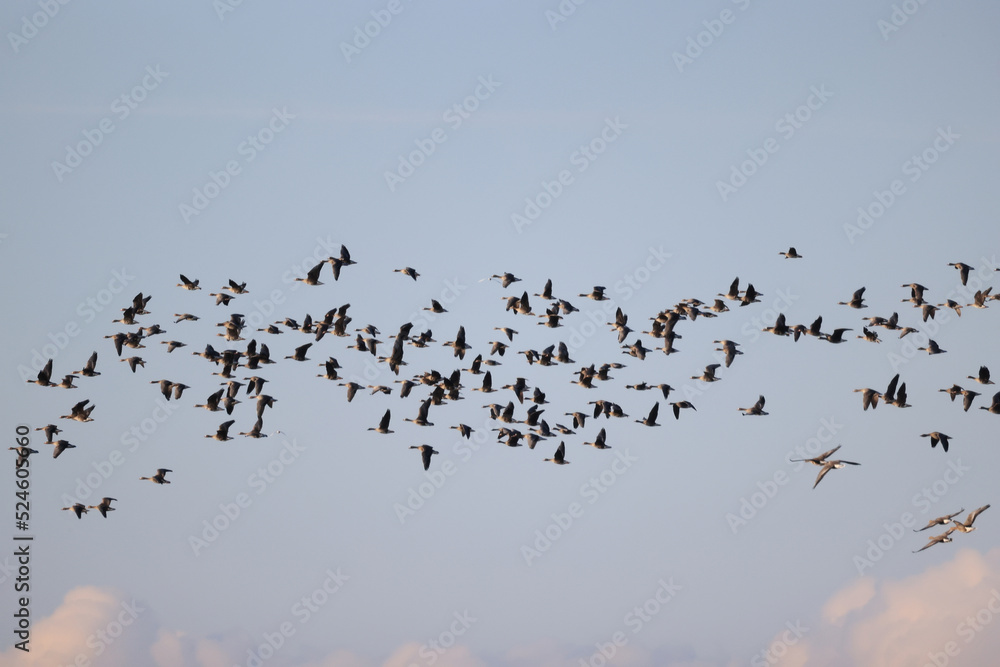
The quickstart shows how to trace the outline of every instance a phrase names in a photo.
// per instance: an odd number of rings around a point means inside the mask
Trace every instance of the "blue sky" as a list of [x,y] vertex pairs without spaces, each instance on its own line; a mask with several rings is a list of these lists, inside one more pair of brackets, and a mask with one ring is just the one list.
[[[32,430],[32,653],[24,655],[5,637],[0,665],[72,664],[247,665],[279,643],[264,665],[598,665],[611,665],[916,664],[940,653],[956,664],[981,664],[998,649],[990,597],[1000,584],[1000,541],[987,511],[971,533],[913,555],[938,529],[913,534],[931,518],[992,503],[997,416],[981,410],[994,392],[967,379],[983,364],[1000,371],[994,350],[997,308],[945,310],[925,324],[901,285],[919,281],[931,303],[971,303],[971,292],[1000,282],[996,225],[997,7],[989,3],[841,3],[831,8],[784,3],[418,3],[220,3],[160,7],[16,2],[4,6],[0,106],[3,277],[9,318],[1,383],[7,430],[56,422],[75,446],[55,460]],[[520,377],[545,391],[550,426],[599,398],[619,402],[629,418],[592,420],[565,439],[569,467],[547,464],[559,438],[515,450],[496,443],[484,404],[514,399],[510,390],[481,396],[479,377],[463,372],[463,400],[431,408],[429,428],[411,424],[425,387],[402,400],[393,381],[434,368],[446,375],[489,349],[503,325],[520,331],[492,374],[497,388]],[[205,440],[225,419],[234,418],[233,435],[254,425],[253,399],[243,398],[231,417],[191,407],[218,389],[217,368],[190,352],[229,346],[214,327],[235,311],[279,362],[261,372],[278,403],[264,414],[265,439]],[[253,331],[283,317],[315,317],[350,302],[351,329],[375,324],[383,342],[407,321],[439,342],[425,349],[407,347],[401,376],[332,335],[313,345],[305,363],[282,359],[311,336]],[[607,324],[621,306],[636,332],[685,297],[710,301],[737,277],[763,293],[759,303],[677,325],[677,355],[625,356]],[[137,352],[147,363],[132,374],[104,337],[124,329],[113,321],[139,291],[153,297],[140,323],[166,329]],[[550,277],[554,293],[581,308],[554,330],[504,310],[505,296],[538,292]],[[843,345],[764,334],[780,312],[792,323],[851,328]],[[56,382],[98,350],[100,377],[78,379],[74,391],[25,384],[52,357]],[[913,407],[863,411],[856,387],[882,389],[898,371]],[[326,357],[337,357],[346,381],[395,387],[389,397],[361,391],[349,405],[343,387],[315,376]],[[863,464],[831,472],[815,490],[815,467],[787,460],[842,445],[836,456]],[[294,281],[343,245],[357,262],[313,287]],[[864,317],[892,314],[919,331],[902,339],[881,328],[879,345],[859,340]],[[718,339],[736,340],[744,353],[711,384],[691,379],[716,360]],[[567,342],[575,363],[530,367],[518,350]],[[641,381],[668,384],[697,407],[674,419],[660,393],[626,390]],[[581,365],[625,363],[593,391],[570,384]],[[955,383],[982,392],[968,414],[937,390]],[[107,520],[93,511],[79,520],[59,507],[119,498]],[[251,290],[226,308],[211,298],[231,277]],[[57,419],[85,397],[96,406],[91,424]],[[4,611],[14,612],[10,555],[1,558]],[[163,402],[152,380],[189,384],[180,401]],[[472,348],[463,362],[444,347],[461,325]],[[954,436],[948,454],[919,436],[934,429]],[[426,474],[410,445],[439,450]],[[138,481],[161,467],[172,469],[170,486]],[[864,285],[866,310],[836,305]],[[659,429],[635,424],[660,399]],[[583,447],[604,426],[611,450]],[[765,394],[767,417],[739,416]],[[369,432],[391,408],[393,435]],[[506,289],[489,276],[509,271],[523,280]],[[201,281],[201,292],[176,288],[181,273]],[[965,288],[950,261],[975,267]],[[468,442],[448,427],[461,422],[478,431]],[[13,465],[2,501],[13,515]],[[606,285],[607,303],[578,297]],[[917,352],[929,336],[948,353]],[[392,271],[406,265],[421,273],[417,282]],[[175,323],[174,313],[194,313],[200,321]],[[449,312],[423,312],[433,298]],[[168,354],[161,340],[188,345]],[[790,245],[805,257],[781,258]]]

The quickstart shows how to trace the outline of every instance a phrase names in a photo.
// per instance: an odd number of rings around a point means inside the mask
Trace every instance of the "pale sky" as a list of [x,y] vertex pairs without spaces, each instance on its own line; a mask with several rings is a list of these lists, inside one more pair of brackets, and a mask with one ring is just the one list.
[[[994,502],[998,416],[984,411],[996,389],[968,379],[984,364],[1000,374],[994,341],[1000,307],[947,309],[924,323],[904,284],[921,283],[931,304],[972,303],[972,292],[1000,284],[996,178],[1000,9],[994,3],[845,3],[819,8],[791,2],[629,3],[267,3],[219,1],[163,5],[14,2],[1,8],[0,133],[2,137],[0,251],[8,320],[2,379],[6,433],[56,423],[73,447],[54,460],[40,432],[31,431],[31,653],[19,652],[9,629],[0,646],[0,665],[310,666],[662,666],[922,664],[944,654],[954,666],[988,664],[1000,646],[991,624],[1000,605],[1000,539],[993,508],[975,519],[976,530],[913,554],[947,526],[913,533],[932,519]],[[401,375],[332,334],[313,344],[304,363],[284,358],[313,336],[255,331],[286,316],[300,321],[349,303],[350,330],[374,324],[385,356],[400,325],[434,332],[429,348],[406,347]],[[502,387],[521,377],[547,394],[543,418],[554,428],[599,398],[619,403],[629,418],[588,419],[584,427],[519,449],[496,443],[497,423],[482,406],[514,400],[516,420],[528,408]],[[278,362],[259,371],[276,403],[264,413],[264,439],[237,436],[253,427],[255,399],[241,395],[232,416],[194,408],[220,387],[217,367],[191,352],[244,348],[252,337]],[[503,336],[494,326],[519,330],[492,373],[496,394],[475,392],[483,377],[462,372],[462,400],[430,407],[430,427],[412,424],[426,386],[401,399],[395,381],[434,369],[448,376]],[[758,303],[677,325],[676,355],[648,334],[651,317],[689,297],[711,303],[737,277],[763,293]],[[540,293],[546,281],[578,309],[553,330],[503,308],[505,297]],[[139,292],[152,298],[138,324],[166,330],[121,355],[146,362],[132,374],[105,336],[136,329],[112,322]],[[782,312],[790,323],[849,329],[841,345],[764,333]],[[858,387],[882,391],[897,371],[913,407],[863,410]],[[78,377],[71,390],[26,384],[51,357],[56,383],[96,352],[99,377]],[[294,281],[343,245],[357,263],[311,287]],[[610,326],[618,306],[647,349],[645,362],[624,354]],[[15,540],[0,551],[3,613],[16,612]],[[349,404],[344,387],[316,376],[332,355],[345,381],[393,387],[388,397],[363,388]],[[833,457],[862,464],[832,471],[813,489],[818,467],[788,461],[839,446]],[[530,367],[518,351],[567,343],[574,363]],[[710,384],[693,378],[717,360],[720,339],[736,340],[743,353]],[[895,313],[911,335],[877,328],[880,344],[859,340],[865,317]],[[572,384],[580,366],[625,363],[592,391]],[[14,536],[15,453],[8,452],[3,533]],[[246,317],[245,341],[230,343],[215,335],[232,312]],[[980,393],[968,413],[939,390],[956,383]],[[106,520],[94,509],[80,519],[60,507],[117,498]],[[212,298],[231,278],[250,291],[222,307]],[[58,418],[84,398],[96,407],[88,424]],[[189,385],[180,399],[165,402],[153,382],[164,379]],[[444,346],[462,325],[471,348],[463,361]],[[671,396],[625,388],[639,382],[671,384]],[[952,436],[947,454],[920,435],[933,430]],[[205,439],[230,418],[233,441]],[[838,306],[863,286],[866,309]],[[658,429],[637,424],[659,400]],[[547,464],[562,439],[570,466]],[[414,445],[437,449],[426,473]],[[168,467],[170,486],[138,480]],[[740,416],[763,394],[767,416]],[[200,281],[201,292],[177,288],[180,273]],[[523,279],[506,289],[489,276],[506,272]],[[392,435],[371,432],[390,408]],[[610,450],[586,447],[604,426]],[[972,265],[967,287],[949,262]],[[605,286],[609,302],[586,299],[595,285]],[[461,422],[477,431],[469,441],[450,428]],[[694,403],[675,420],[669,401]],[[931,338],[947,353],[917,352]],[[407,266],[420,272],[417,282],[392,270]],[[449,312],[428,313],[433,298]],[[548,304],[531,295],[535,315]],[[792,245],[803,258],[780,257]]]

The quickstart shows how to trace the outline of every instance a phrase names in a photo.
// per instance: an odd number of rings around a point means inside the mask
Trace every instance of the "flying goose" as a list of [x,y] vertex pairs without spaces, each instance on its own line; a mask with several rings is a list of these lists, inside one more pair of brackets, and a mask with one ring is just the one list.
[[100,504],[92,506],[88,506],[88,509],[97,509],[101,513],[102,517],[107,518],[107,513],[116,509],[117,508],[111,507],[111,502],[118,500],[110,497],[104,497]]
[[821,468],[814,484],[813,488],[814,490],[830,470],[843,468],[847,465],[860,465],[860,463],[843,460],[827,460],[829,456],[841,448],[841,444],[834,448],[824,453],[817,457],[809,459],[788,459],[793,462],[808,462],[822,467]]
[[784,256],[787,260],[788,259],[802,258],[802,255],[799,255],[794,247],[790,247],[787,252],[783,252],[779,251],[779,254]]
[[921,532],[937,525],[944,525],[952,522],[952,519],[964,512],[964,507],[958,511],[952,514],[939,517],[929,520],[927,525],[920,529],[914,529],[913,532]]
[[140,480],[148,480],[160,485],[164,484],[168,484],[172,483],[168,480],[166,480],[166,473],[171,472],[173,470],[161,468],[157,470],[155,475],[151,477],[140,477]]
[[954,527],[952,527],[946,532],[936,536],[931,537],[928,543],[922,548],[912,552],[913,553],[917,553],[926,549],[939,543],[945,543],[952,542],[952,540],[949,536]]
[[416,281],[420,274],[412,268],[407,266],[401,269],[394,269],[393,272],[398,272],[410,277],[415,281]]
[[935,431],[930,433],[921,434],[921,437],[929,437],[933,449],[940,442],[944,452],[948,452],[949,444],[951,436]]
[[584,445],[592,446],[597,449],[606,449],[611,447],[606,444],[606,431],[603,427],[598,433],[596,437],[594,442],[583,442]]
[[751,415],[757,415],[761,416],[768,415],[763,409],[765,402],[765,397],[761,394],[756,402],[751,408],[737,408],[742,412],[742,416]]
[[959,262],[957,263],[948,263],[948,265],[956,268],[959,272],[962,285],[965,286],[967,283],[969,273],[974,267],[964,263]]
[[72,445],[69,441],[65,440],[59,440],[53,444],[55,445],[53,452],[53,458],[57,458],[62,452],[69,448],[76,448],[76,445]]
[[73,371],[73,373],[86,377],[93,377],[101,374],[95,370],[98,356],[98,352],[94,351],[82,369],[78,371]]
[[390,434],[395,432],[391,430],[390,431],[389,426],[391,411],[387,409],[380,421],[378,427],[369,427],[368,430],[383,434]]
[[996,384],[990,380],[990,372],[987,366],[980,366],[977,377],[967,375],[968,379],[972,379],[981,384],[987,385]]
[[419,446],[410,446],[410,449],[418,449],[420,452],[422,457],[423,467],[425,471],[429,469],[432,455],[439,454],[432,446],[424,444]]
[[973,531],[976,528],[972,525],[978,515],[990,507],[990,505],[988,504],[973,511],[969,514],[964,522],[956,521],[953,522],[952,530],[957,530],[961,532],[966,533]]
[[565,443],[561,441],[552,458],[547,458],[543,460],[547,462],[552,462],[558,465],[563,465],[571,463],[565,459]]
[[654,426],[661,426],[655,422],[658,415],[659,405],[658,400],[650,410],[647,416],[643,419],[639,420],[634,420],[638,423],[653,427]]
[[36,380],[27,380],[28,383],[33,383],[42,386],[56,386],[51,380],[53,359],[50,358],[47,362],[43,369],[38,372]]
[[81,503],[76,503],[73,505],[68,507],[60,508],[63,510],[72,510],[77,516],[79,520],[84,513],[88,513],[88,507]]
[[847,305],[852,308],[858,309],[867,307],[863,302],[863,294],[866,288],[862,287],[854,292],[851,300],[844,302],[838,302],[838,305]]
[[228,434],[229,429],[235,422],[235,420],[229,420],[222,423],[214,434],[206,435],[203,437],[214,439],[220,441],[226,441],[234,439]]
[[196,280],[192,281],[190,280],[182,274],[180,274],[180,278],[182,282],[175,285],[184,288],[182,289],[191,290],[198,290],[202,289],[198,286],[200,280]]

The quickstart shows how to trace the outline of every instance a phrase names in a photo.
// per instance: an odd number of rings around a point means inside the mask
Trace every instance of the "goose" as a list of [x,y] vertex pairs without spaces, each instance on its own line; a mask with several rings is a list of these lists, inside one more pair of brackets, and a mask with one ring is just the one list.
[[953,531],[953,527],[946,532],[936,536],[931,537],[928,543],[920,549],[912,552],[913,553],[918,553],[938,543],[948,543],[953,541],[949,536]]
[[728,307],[721,299],[715,298],[713,304],[707,307],[707,311],[708,310],[714,313],[730,312]]
[[257,397],[256,410],[256,414],[258,418],[262,417],[263,413],[266,408],[272,408],[273,410],[274,405],[278,400],[269,395],[259,394]]
[[244,379],[248,381],[246,395],[250,396],[255,394],[259,397],[263,387],[267,380],[264,378],[256,376],[252,376]]
[[43,431],[46,439],[45,444],[54,444],[53,436],[62,432],[63,431],[53,424],[49,424],[42,427],[37,427],[33,430],[39,431]]
[[240,295],[249,293],[249,291],[245,289],[247,284],[245,281],[242,283],[237,283],[232,279],[228,279],[228,285],[221,289],[230,291],[234,294]]
[[419,405],[417,417],[413,419],[408,418],[404,418],[404,420],[420,426],[431,426],[435,425],[427,420],[429,409],[432,403],[431,399],[426,399]]
[[611,447],[606,444],[606,431],[603,427],[598,433],[596,437],[594,442],[583,442],[584,445],[592,446],[597,449],[607,449]]
[[928,318],[934,319],[938,309],[935,305],[925,303],[920,306],[922,314],[922,321],[926,322]]
[[909,288],[911,293],[911,298],[918,299],[922,301],[923,297],[923,293],[928,290],[928,288],[918,283],[914,282],[907,284],[902,285],[900,287]]
[[416,281],[420,274],[412,268],[407,266],[401,269],[394,269],[393,272],[398,272],[410,277],[415,281]]
[[890,382],[885,393],[883,395],[884,402],[900,408],[912,407],[905,402],[907,397],[906,390],[906,383],[900,384],[898,390],[895,388],[899,378],[898,372]]
[[519,332],[508,327],[494,327],[494,330],[500,331],[505,334],[508,338],[508,340],[512,342],[514,334],[515,336]]
[[37,374],[37,380],[27,380],[27,382],[37,384],[40,386],[56,386],[51,380],[53,359],[51,357],[45,365]]
[[454,352],[454,356],[464,360],[465,351],[472,348],[466,342],[466,335],[464,326],[460,326],[458,332],[454,341],[449,341],[444,343],[443,346],[453,347]]
[[201,318],[192,314],[185,313],[179,314],[174,313],[174,317],[179,318],[173,323],[178,323],[182,321],[197,321]]
[[127,362],[132,372],[135,373],[137,366],[145,366],[145,361],[141,358],[137,356],[133,356],[131,357],[118,360],[121,362]]
[[856,338],[863,339],[869,342],[880,343],[881,341],[878,336],[878,333],[870,330],[866,327],[863,327],[863,334],[856,336]]
[[838,328],[834,329],[832,333],[821,336],[821,339],[831,343],[841,343],[846,342],[843,338],[844,332],[853,330],[848,328]]
[[870,407],[873,409],[877,408],[879,398],[883,396],[881,393],[873,389],[869,388],[861,388],[852,390],[855,392],[862,392],[863,408],[865,411]]
[[992,286],[984,290],[978,290],[974,295],[974,302],[966,305],[969,307],[973,307],[981,309],[987,308],[986,300],[996,297],[991,297],[990,293],[992,289]]
[[308,350],[314,343],[307,343],[296,348],[293,355],[286,355],[285,358],[290,359],[301,362],[310,360],[305,356]]
[[88,509],[97,509],[101,513],[102,517],[107,518],[107,513],[116,509],[117,508],[111,507],[111,501],[117,501],[117,499],[109,497],[104,497],[99,505],[88,506]]
[[166,473],[173,472],[172,470],[160,468],[161,469],[157,469],[156,474],[151,477],[140,477],[140,480],[148,480],[160,485],[164,484],[168,484],[172,483],[168,480],[166,480]]
[[390,416],[391,412],[387,409],[380,421],[378,427],[369,427],[368,430],[383,434],[390,434],[395,432],[389,429]]
[[233,295],[227,294],[221,292],[219,293],[210,293],[209,296],[216,298],[216,305],[228,306],[231,301],[235,298]]
[[500,341],[490,341],[491,347],[490,355],[498,354],[503,357],[508,345]]
[[73,371],[74,374],[80,375],[86,377],[93,377],[98,376],[101,374],[95,370],[98,357],[98,353],[94,351],[82,369],[78,371]]
[[986,410],[991,413],[996,414],[1000,414],[1000,392],[993,395],[990,406],[980,406],[980,409]]
[[184,289],[193,291],[194,290],[200,290],[199,284],[200,280],[196,280],[192,281],[190,280],[182,274],[180,274],[180,279],[182,282],[175,285],[181,287]]
[[76,376],[72,374],[68,374],[57,384],[55,386],[62,388],[70,389],[79,388],[73,384]]
[[770,332],[780,336],[788,336],[790,332],[789,328],[786,324],[786,319],[784,313],[779,313],[776,320],[775,325],[763,328],[762,331],[766,332]]
[[55,444],[53,452],[53,458],[58,458],[60,454],[67,449],[72,448],[76,448],[76,445],[71,444],[68,440],[58,440]]
[[571,463],[565,459],[565,443],[561,441],[552,458],[547,458],[543,460],[547,462],[552,462],[558,465],[563,465]]
[[219,405],[225,392],[224,388],[219,390],[208,397],[205,404],[195,404],[194,407],[199,408],[204,408],[210,411],[218,411],[222,409]]
[[186,346],[186,344],[182,342],[176,341],[161,341],[161,344],[167,345],[167,352],[170,353],[174,351],[175,349]]
[[573,424],[574,428],[583,428],[585,424],[588,414],[581,412],[574,412],[570,413],[568,412],[564,415],[573,417]]
[[979,383],[985,385],[996,384],[990,380],[990,372],[987,366],[980,366],[977,376],[968,376],[967,375],[968,379],[972,379]]
[[854,292],[851,300],[844,302],[838,302],[838,305],[847,305],[852,308],[858,309],[867,307],[863,302],[863,294],[866,288],[862,287]]
[[965,286],[967,283],[969,272],[974,268],[967,264],[960,262],[956,263],[948,263],[949,266],[955,267],[955,269],[959,271],[962,285]]
[[551,278],[547,280],[541,293],[540,292],[533,295],[539,297],[545,300],[554,300],[552,293],[552,282]]
[[675,417],[675,420],[679,420],[679,417],[681,409],[689,408],[697,411],[694,405],[687,401],[680,401],[671,403],[673,409],[673,413]]
[[914,529],[913,532],[921,532],[937,525],[945,525],[952,522],[952,519],[964,512],[964,507],[957,512],[939,517],[930,520],[927,525],[920,529]]
[[220,441],[226,441],[234,439],[228,434],[229,429],[235,422],[235,420],[229,420],[222,423],[219,427],[215,434],[206,435],[203,437],[214,439]]
[[787,260],[788,259],[802,258],[804,256],[797,254],[795,247],[790,247],[787,252],[783,252],[779,251],[779,254],[784,256]]
[[657,401],[644,419],[638,420],[634,421],[650,427],[661,426],[656,421],[658,414],[659,406],[659,402]]
[[123,314],[121,318],[112,320],[112,323],[119,323],[130,326],[137,324],[135,320],[136,313],[134,308],[129,307],[122,309]]
[[159,390],[166,400],[170,401],[170,398],[173,386],[173,382],[164,378],[163,380],[156,380],[150,381],[150,384],[155,384],[159,385]]
[[727,293],[718,293],[717,295],[729,300],[738,301],[741,299],[739,285],[739,279],[737,276],[732,282]]
[[23,467],[28,461],[29,456],[39,452],[26,446],[17,446],[7,448],[16,452],[18,457],[16,464],[17,469]]
[[589,293],[582,293],[577,295],[581,297],[589,298],[596,301],[603,301],[609,299],[604,294],[606,288],[603,286],[594,286],[592,291],[588,294]]
[[715,376],[716,369],[721,368],[721,364],[716,363],[707,365],[702,375],[698,376],[691,376],[691,379],[698,379],[707,382],[712,382],[717,381],[720,379]]
[[962,390],[963,400],[963,409],[966,413],[971,406],[973,401],[975,397],[980,395],[979,393],[971,390]]
[[254,424],[253,428],[248,432],[239,432],[239,435],[249,437],[255,438],[268,437],[267,434],[262,433],[263,421],[261,417],[258,417]]
[[622,345],[623,353],[637,358],[641,360],[645,359],[646,354],[649,350],[644,347],[641,341],[638,337],[632,345]]
[[437,300],[433,299],[431,301],[431,306],[421,309],[437,314],[439,314],[448,312]]
[[937,308],[942,308],[947,307],[953,309],[960,318],[961,316],[961,310],[963,306],[959,304],[953,300],[947,299],[943,304],[937,304]]
[[88,507],[81,503],[76,503],[73,505],[68,507],[60,508],[63,510],[71,510],[77,515],[78,519],[82,518],[82,515],[89,512]]
[[758,296],[762,296],[762,294],[756,291],[752,283],[748,283],[747,287],[741,300],[740,307],[759,302]]
[[501,284],[503,288],[507,288],[511,283],[518,282],[522,281],[513,274],[508,272],[501,275],[494,274],[490,278],[491,280],[495,278],[500,280]]
[[73,406],[69,415],[64,415],[59,418],[64,418],[84,422],[89,422],[94,420],[89,416],[96,406],[92,404],[89,408],[85,406],[89,402],[89,398],[79,402]]
[[764,416],[770,414],[763,410],[765,402],[765,397],[761,394],[756,402],[751,408],[737,408],[742,412],[742,416],[751,415]]
[[933,449],[940,442],[944,452],[948,452],[949,444],[951,436],[935,431],[930,433],[921,434],[921,437],[929,437]]
[[859,463],[843,460],[828,460],[829,457],[843,446],[839,445],[816,457],[808,459],[789,459],[790,462],[808,462],[821,467],[820,471],[813,486],[813,490],[831,469],[840,469],[848,465],[860,465]]
[[391,387],[383,385],[368,385],[366,388],[371,389],[371,396],[377,393],[381,393],[385,395],[391,395],[392,389]]
[[736,348],[740,344],[730,340],[729,340],[724,339],[712,341],[722,347],[715,348],[716,351],[722,351],[725,355],[725,367],[728,368],[730,366],[736,355],[741,355],[744,353]]
[[525,378],[521,377],[517,377],[515,383],[502,386],[502,389],[511,389],[515,394],[518,399],[519,403],[523,404],[524,400],[524,393],[529,387],[527,386]]
[[450,426],[449,428],[458,430],[461,436],[467,439],[470,439],[471,435],[475,430],[463,423],[459,423],[461,424]]
[[900,333],[899,337],[900,339],[911,333],[916,333],[919,331],[912,327],[900,327]]
[[429,445],[424,444],[419,446],[410,446],[410,449],[418,449],[421,454],[423,465],[425,471],[429,469],[432,455],[439,454],[439,452]]
[[316,286],[324,284],[319,279],[320,273],[323,267],[327,262],[323,261],[311,268],[307,273],[306,278],[296,277],[295,281],[303,283],[307,285]]
[[970,532],[976,529],[972,524],[980,513],[981,513],[991,506],[988,504],[973,511],[969,514],[964,522],[954,521],[953,524],[952,530],[957,530],[964,533]]
[[940,346],[932,339],[928,339],[928,345],[925,347],[919,347],[915,349],[922,351],[925,351],[932,355],[937,354],[948,352],[945,350],[940,348]]

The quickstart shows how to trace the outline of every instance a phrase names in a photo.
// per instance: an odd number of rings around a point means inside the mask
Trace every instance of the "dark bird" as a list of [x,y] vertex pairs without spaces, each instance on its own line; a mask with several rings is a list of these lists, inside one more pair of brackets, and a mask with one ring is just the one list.
[[395,432],[389,429],[390,417],[391,413],[389,409],[387,409],[381,419],[377,427],[370,427],[367,429],[382,434],[390,434]]
[[161,468],[157,470],[155,475],[151,477],[140,477],[140,480],[148,480],[160,485],[164,484],[168,484],[172,483],[168,480],[166,480],[166,473],[171,472],[173,470]]
[[416,449],[420,450],[424,471],[428,470],[431,460],[432,455],[439,454],[432,446],[424,444],[419,446],[410,446],[410,449]]
[[84,513],[88,513],[88,507],[81,503],[75,503],[74,505],[67,507],[62,508],[62,510],[71,510],[77,515],[78,519],[81,518]]
[[932,432],[930,433],[921,434],[921,437],[929,437],[933,449],[940,442],[944,452],[948,452],[950,436],[939,432]]
[[100,504],[92,506],[88,506],[88,509],[97,509],[101,513],[102,517],[107,518],[107,513],[116,509],[117,508],[111,507],[111,502],[118,500],[110,497],[104,497]]
[[958,511],[952,514],[939,517],[930,520],[926,526],[920,529],[914,529],[914,532],[921,532],[937,525],[945,525],[951,522],[954,517],[959,515],[964,511],[964,507]]
[[634,420],[639,423],[649,426],[661,426],[656,421],[658,414],[659,406],[659,402],[656,402],[649,412],[647,416],[643,419],[639,420]]
[[756,402],[751,408],[738,408],[743,414],[743,416],[750,415],[769,415],[763,409],[765,402],[765,397],[761,394]]
[[219,427],[215,434],[205,435],[206,438],[211,438],[220,441],[226,441],[234,439],[229,436],[228,432],[230,427],[235,423],[235,420],[229,420],[222,423]]
[[547,462],[552,462],[556,464],[561,465],[569,464],[570,462],[565,459],[565,443],[560,441],[560,444],[556,450],[552,458],[547,458],[543,460]]

